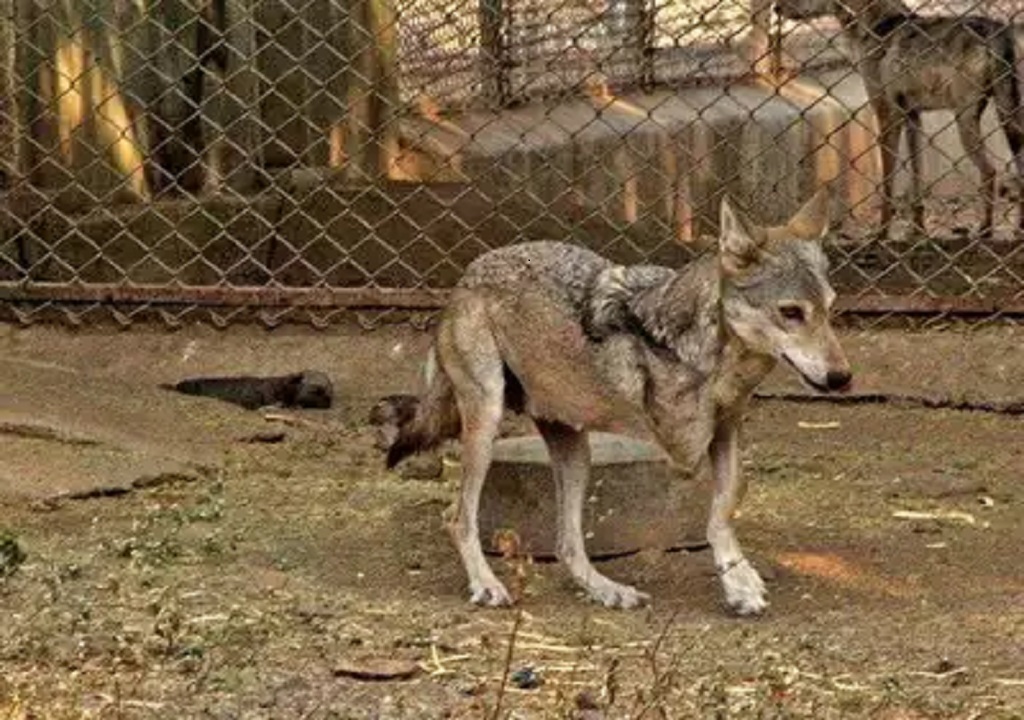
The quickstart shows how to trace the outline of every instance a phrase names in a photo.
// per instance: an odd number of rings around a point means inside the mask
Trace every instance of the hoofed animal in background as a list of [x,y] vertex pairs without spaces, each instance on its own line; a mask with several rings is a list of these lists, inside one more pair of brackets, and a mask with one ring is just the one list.
[[980,117],[991,99],[994,103],[999,122],[1013,155],[1017,177],[1014,184],[1018,198],[1019,226],[1024,228],[1024,134],[1014,29],[1008,24],[982,16],[920,16],[899,0],[775,0],[776,11],[783,17],[796,20],[832,16],[838,18],[859,53],[858,63],[870,103],[878,118],[883,172],[883,200],[879,235],[887,237],[894,214],[893,188],[902,132],[906,127],[911,164],[913,223],[919,228],[925,228],[921,179],[921,112],[932,110],[953,110],[963,148],[980,173],[984,212],[979,232],[984,236],[991,235],[996,191],[996,171],[985,150]]
[[554,242],[524,243],[485,253],[468,267],[441,317],[425,371],[425,387],[413,413],[402,421],[388,455],[388,464],[458,436],[462,447],[462,482],[457,512],[449,527],[468,576],[472,602],[500,606],[513,601],[485,559],[478,531],[478,505],[503,411],[507,408],[531,416],[547,445],[552,463],[558,508],[557,553],[579,585],[603,605],[629,608],[642,604],[649,596],[600,574],[587,557],[581,524],[589,470],[588,430],[620,431],[643,421],[683,473],[708,473],[715,484],[707,534],[729,606],[742,614],[760,613],[767,605],[763,580],[743,555],[730,519],[746,487],[740,478],[736,439],[751,392],[780,359],[790,364],[814,389],[840,391],[851,383],[851,369],[829,322],[835,295],[827,279],[827,260],[820,243],[827,230],[828,198],[822,190],[785,225],[765,228],[752,224],[727,201],[721,203],[720,249],[677,271],[665,267],[617,265],[582,247]]

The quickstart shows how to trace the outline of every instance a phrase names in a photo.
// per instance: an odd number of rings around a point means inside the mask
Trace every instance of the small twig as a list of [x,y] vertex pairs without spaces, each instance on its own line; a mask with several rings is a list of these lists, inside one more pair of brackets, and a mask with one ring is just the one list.
[[119,682],[115,680],[114,694],[102,693],[96,693],[96,697],[100,699],[105,705],[114,706],[118,713],[118,717],[123,716],[123,708],[127,707],[132,708],[138,708],[150,710],[160,710],[168,707],[168,703],[164,702],[139,700],[135,699],[125,699],[121,697]]
[[[660,702],[670,671],[662,673],[658,670],[657,655],[680,611],[676,609],[667,621],[651,646],[646,652],[651,669],[653,680],[650,696],[634,717],[635,720],[640,720]],[[662,716],[666,715],[662,707]]]
[[520,643],[518,647],[525,650],[531,650],[556,653],[561,654],[578,654],[581,650],[586,649],[581,646],[557,645],[534,643]]
[[576,673],[580,671],[594,671],[598,669],[595,665],[587,663],[578,662],[574,662],[570,664],[563,663],[559,664],[548,664],[538,665],[535,669],[538,671],[554,673]]
[[613,657],[606,671],[604,681],[605,701],[605,709],[606,713],[611,711],[617,699],[618,695],[619,683],[618,678],[619,658]]
[[446,667],[445,663],[461,662],[472,659],[474,656],[467,654],[452,655],[442,658],[436,644],[431,644],[431,664],[423,662],[417,664],[424,671],[435,677],[454,674],[456,672]]
[[671,627],[674,623],[679,614],[680,610],[676,609],[666,622],[658,636],[657,636],[653,645],[647,651],[653,674],[656,680],[659,676],[657,664],[657,654],[661,647]]
[[1024,679],[1012,678],[996,678],[992,681],[996,684],[1006,686],[1024,686]]
[[496,544],[501,550],[506,561],[514,564],[514,583],[511,588],[513,599],[517,606],[507,645],[502,672],[491,720],[499,720],[513,661],[517,637],[524,618],[524,612],[521,604],[526,578],[525,561],[521,553],[521,543],[519,537],[512,531],[504,531],[496,539]]
[[494,708],[491,716],[491,720],[499,720],[503,701],[505,696],[508,679],[510,675],[514,654],[516,638],[522,621],[523,615],[521,608],[517,608],[509,636],[501,677]]
[[831,678],[831,684],[837,689],[845,691],[853,691],[857,692],[869,690],[870,686],[861,683],[853,682],[846,682],[842,681],[837,678]]
[[441,661],[437,646],[435,643],[431,643],[431,658],[438,673],[442,673],[447,672],[443,665]]
[[280,422],[286,425],[321,430],[325,430],[330,429],[330,426],[324,423],[315,421],[294,415],[277,412],[266,412],[263,416],[264,421],[276,422]]

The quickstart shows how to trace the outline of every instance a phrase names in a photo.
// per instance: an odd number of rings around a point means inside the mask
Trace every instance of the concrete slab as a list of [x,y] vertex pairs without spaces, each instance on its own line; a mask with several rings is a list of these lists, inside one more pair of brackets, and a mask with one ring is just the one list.
[[220,465],[225,449],[238,438],[267,427],[261,416],[209,399],[186,398],[142,382],[133,382],[43,361],[0,356],[0,498],[36,500],[69,495],[113,494],[167,479],[194,479]]
[[[591,480],[584,512],[584,524],[588,553],[593,557],[607,557],[648,549],[696,548],[704,545],[704,530],[710,496],[708,484],[678,474],[670,465],[663,451],[654,444],[619,435],[591,432]],[[480,522],[482,540],[492,553],[497,551],[492,542],[495,532],[504,529],[516,530],[527,552],[535,557],[550,558],[555,554],[556,513],[555,498],[548,453],[543,440],[537,436],[500,439],[495,443],[493,464],[481,499]]]

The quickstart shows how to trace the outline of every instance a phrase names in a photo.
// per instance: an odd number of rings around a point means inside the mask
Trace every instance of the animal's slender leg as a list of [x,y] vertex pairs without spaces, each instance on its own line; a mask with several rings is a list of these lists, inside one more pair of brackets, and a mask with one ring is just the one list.
[[898,164],[899,154],[899,148],[904,122],[903,116],[894,110],[885,102],[875,103],[880,132],[879,136],[882,164],[882,197],[881,217],[878,234],[881,239],[886,239],[889,234],[894,214],[894,199],[895,175]]
[[978,232],[983,237],[989,237],[992,232],[996,172],[985,151],[981,129],[980,119],[985,106],[984,100],[971,108],[957,113],[956,119],[961,141],[965,151],[978,170],[981,176],[981,191],[983,198],[983,219]]
[[[1022,114],[1023,110],[1014,102],[1015,94],[1011,91],[1006,93],[996,93],[996,107],[998,115],[1014,160],[1014,166],[1016,173],[1016,178],[1013,189],[1017,196],[1018,212],[1018,228],[1024,229],[1024,118]],[[1006,78],[1006,82],[1015,83],[1018,79],[1011,69],[1010,77]]]
[[649,596],[629,586],[614,582],[597,571],[587,556],[582,525],[584,504],[589,476],[590,456],[587,434],[558,423],[538,421],[537,426],[548,447],[559,504],[558,514],[557,553],[575,581],[595,600],[608,607],[634,608],[649,600]]
[[714,489],[707,531],[707,538],[711,546],[715,564],[723,586],[727,604],[740,615],[760,614],[767,606],[765,585],[757,572],[746,559],[734,532],[732,518],[745,489],[739,470],[737,446],[737,430],[729,424],[719,424],[711,445],[711,467]]
[[453,386],[462,424],[461,443],[462,478],[457,510],[449,526],[449,531],[458,549],[468,577],[472,603],[496,606],[512,604],[511,595],[495,575],[484,555],[479,534],[478,516],[481,493],[491,464],[493,442],[498,433],[504,403],[504,375],[500,354],[481,317],[470,310],[450,325],[439,328],[441,368],[448,374]]
[[925,229],[922,178],[922,159],[921,145],[922,129],[920,111],[912,110],[906,112],[906,125],[912,175],[911,197],[912,219],[914,226],[914,231],[923,233]]

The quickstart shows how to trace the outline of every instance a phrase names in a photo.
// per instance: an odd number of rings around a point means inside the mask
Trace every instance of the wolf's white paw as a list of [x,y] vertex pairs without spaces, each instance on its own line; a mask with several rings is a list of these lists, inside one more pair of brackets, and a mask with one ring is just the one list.
[[585,589],[590,598],[609,608],[633,609],[647,604],[650,600],[650,595],[630,586],[617,583],[607,579],[593,583]]
[[736,613],[743,616],[760,614],[767,608],[766,587],[761,577],[745,558],[741,559],[719,571],[725,593],[726,603]]
[[494,607],[509,606],[513,604],[512,597],[502,583],[496,579],[490,582],[471,583],[471,603],[481,606]]

